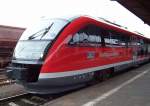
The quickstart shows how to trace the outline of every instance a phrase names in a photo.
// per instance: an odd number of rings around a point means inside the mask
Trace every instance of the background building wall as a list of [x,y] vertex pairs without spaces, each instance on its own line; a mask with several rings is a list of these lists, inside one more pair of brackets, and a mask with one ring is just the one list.
[[11,60],[12,54],[15,46],[18,40],[25,29],[26,28],[20,28],[16,27],[6,26],[0,25],[0,68],[3,68],[8,65],[8,64]]

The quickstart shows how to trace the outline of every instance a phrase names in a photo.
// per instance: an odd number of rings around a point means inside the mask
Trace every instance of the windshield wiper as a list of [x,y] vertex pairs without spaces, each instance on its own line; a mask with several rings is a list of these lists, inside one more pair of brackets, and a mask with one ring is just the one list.
[[49,27],[45,29],[45,31],[42,35],[40,39],[41,40],[48,32],[54,23],[52,23]]
[[[39,36],[41,36],[40,40],[47,34],[45,33],[49,33],[48,32],[54,23],[53,23],[48,27],[43,29],[35,33],[28,37],[28,40],[31,40]],[[41,35],[42,34],[36,35],[41,32],[43,31],[45,32]]]

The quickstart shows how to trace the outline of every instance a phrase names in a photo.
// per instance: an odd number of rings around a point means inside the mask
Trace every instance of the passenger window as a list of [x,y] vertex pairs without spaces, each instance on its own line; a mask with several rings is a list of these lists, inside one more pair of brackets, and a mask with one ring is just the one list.
[[125,35],[123,35],[119,33],[108,31],[107,35],[104,36],[105,46],[110,47],[128,47],[129,37]]
[[73,35],[71,40],[69,44],[71,45],[84,46],[90,46],[97,47],[101,46],[101,29],[97,26],[93,25],[89,25],[79,31],[74,35]]
[[110,45],[111,47],[111,40],[109,32],[107,32],[109,31],[105,32],[104,38],[105,46],[109,47]]
[[148,50],[147,43],[144,39],[139,39],[137,43],[138,49],[138,56],[143,55],[147,55],[148,54]]

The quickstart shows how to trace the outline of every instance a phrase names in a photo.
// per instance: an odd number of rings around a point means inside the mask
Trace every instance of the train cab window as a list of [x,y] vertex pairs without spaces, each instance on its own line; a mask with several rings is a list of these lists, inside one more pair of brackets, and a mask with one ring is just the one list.
[[100,47],[101,45],[101,29],[98,27],[94,25],[89,25],[80,30],[74,35],[72,37],[71,41],[69,43],[70,45],[85,46]]

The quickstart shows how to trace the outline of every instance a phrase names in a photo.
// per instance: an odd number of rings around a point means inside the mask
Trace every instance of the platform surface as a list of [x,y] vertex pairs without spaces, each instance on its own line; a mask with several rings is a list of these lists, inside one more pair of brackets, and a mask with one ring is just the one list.
[[79,90],[69,94],[45,104],[45,106],[150,106],[150,63],[140,66],[139,68],[133,69],[130,71],[123,73],[112,78],[106,81],[104,81],[93,86],[92,86],[85,88]]

